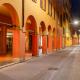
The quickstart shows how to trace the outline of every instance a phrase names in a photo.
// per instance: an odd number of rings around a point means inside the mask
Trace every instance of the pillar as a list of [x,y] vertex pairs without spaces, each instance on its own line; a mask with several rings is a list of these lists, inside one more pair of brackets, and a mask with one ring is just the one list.
[[32,35],[32,56],[38,56],[38,35]]
[[45,54],[47,53],[47,36],[46,35],[42,35],[42,53]]
[[51,35],[48,35],[48,52],[52,52],[52,43],[53,45],[52,40],[53,42],[52,37]]
[[13,58],[19,58],[20,56],[20,31],[15,29],[14,31],[13,29]]
[[55,34],[53,37],[53,49],[56,50],[57,48],[57,38]]

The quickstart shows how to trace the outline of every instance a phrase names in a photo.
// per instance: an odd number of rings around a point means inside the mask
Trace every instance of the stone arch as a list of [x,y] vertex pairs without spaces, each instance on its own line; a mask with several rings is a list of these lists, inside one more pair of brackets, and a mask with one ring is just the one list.
[[32,31],[33,33],[37,33],[37,24],[35,19],[34,16],[30,15],[31,16],[28,16],[26,23],[26,30]]
[[57,29],[53,28],[53,49],[57,49],[57,43],[56,45],[57,41],[56,34],[56,30]]
[[51,25],[49,25],[48,28],[48,32],[51,31]]
[[46,30],[46,26],[44,21],[41,21],[40,24],[40,31],[39,29],[40,33],[39,31],[40,35],[40,40],[42,44],[41,46],[42,50],[42,53],[45,54],[46,54],[47,50],[47,37]]
[[48,33],[51,34],[52,29],[50,24],[48,27]]
[[51,53],[52,51],[52,47],[53,43],[52,40],[53,42],[52,31],[51,25],[48,25],[48,37],[47,42],[48,46],[47,44],[48,48],[48,52]]
[[54,27],[52,31],[53,31],[53,36],[57,35],[56,34],[56,29]]
[[41,21],[40,25],[41,27],[42,33],[46,30],[46,26],[44,22],[45,21]]
[[26,22],[26,42],[25,40],[26,44],[26,53],[32,54],[32,56],[36,56],[37,54],[37,43],[38,45],[37,40],[37,34],[36,36],[37,32],[37,24],[34,16],[33,15],[29,15]]
[[[6,53],[7,50],[7,47],[6,47],[8,43],[6,42],[8,40],[6,35],[8,35],[8,33],[11,33],[12,36],[12,55],[14,58],[18,58],[20,54],[19,50],[20,51],[19,48],[20,48],[20,43],[19,42],[20,42],[19,37],[20,37],[20,33],[19,33],[19,30],[13,29],[13,25],[14,27],[19,26],[19,16],[18,16],[17,12],[14,7],[10,4],[9,3],[5,3],[0,6],[0,15],[2,15],[0,16],[2,18],[0,19],[0,26],[2,28],[4,26],[4,29],[2,29],[2,31],[5,31],[1,33],[4,35],[3,37],[4,37],[4,40],[1,42],[5,44],[2,44],[4,46],[2,51],[5,51],[4,53]],[[1,16],[2,16],[2,17]],[[11,28],[11,29],[10,29]]]
[[14,7],[10,4],[9,3],[5,3],[1,5],[6,9],[7,13],[9,13],[11,17],[12,21],[12,24],[18,26],[19,26],[19,17],[17,12]]

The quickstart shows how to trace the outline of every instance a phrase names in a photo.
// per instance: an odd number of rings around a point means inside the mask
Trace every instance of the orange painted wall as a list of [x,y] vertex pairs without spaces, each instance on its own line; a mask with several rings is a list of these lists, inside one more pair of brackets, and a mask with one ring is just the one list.
[[53,39],[52,36],[49,35],[48,38],[48,52],[52,52],[52,48],[53,42],[52,44]]
[[43,54],[47,52],[47,36],[43,35],[42,38],[42,52]]
[[32,35],[32,56],[37,56],[38,54],[38,36],[36,35]]

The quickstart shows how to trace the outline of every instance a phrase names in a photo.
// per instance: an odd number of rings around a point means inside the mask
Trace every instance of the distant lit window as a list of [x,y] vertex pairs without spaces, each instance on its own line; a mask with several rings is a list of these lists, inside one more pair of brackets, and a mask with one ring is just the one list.
[[36,3],[38,1],[36,0],[31,0]]
[[46,11],[46,0],[40,0],[40,6],[42,9]]
[[51,0],[48,0],[48,13],[51,17],[52,15],[52,4]]

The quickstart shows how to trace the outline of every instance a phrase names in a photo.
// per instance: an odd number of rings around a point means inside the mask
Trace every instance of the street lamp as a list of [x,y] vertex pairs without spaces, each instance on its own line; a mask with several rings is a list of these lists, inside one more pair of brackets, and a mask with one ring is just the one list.
[[79,23],[79,21],[78,20],[74,20],[73,23],[74,25],[78,25]]
[[[80,25],[80,20],[74,20],[73,23],[73,25],[78,26]],[[78,36],[78,45],[79,43],[79,34]],[[77,31],[80,32],[80,30]]]

